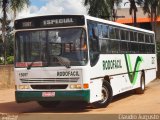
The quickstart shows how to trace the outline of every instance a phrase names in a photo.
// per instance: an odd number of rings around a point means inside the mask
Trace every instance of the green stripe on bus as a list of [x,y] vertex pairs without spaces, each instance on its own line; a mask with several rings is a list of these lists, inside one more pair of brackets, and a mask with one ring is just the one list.
[[138,56],[135,63],[134,69],[131,68],[133,68],[131,62],[130,55],[129,54],[125,54],[125,59],[127,68],[128,74],[131,84],[135,85],[136,82],[138,77],[138,72],[140,69],[140,64],[141,64],[143,60],[142,57]]

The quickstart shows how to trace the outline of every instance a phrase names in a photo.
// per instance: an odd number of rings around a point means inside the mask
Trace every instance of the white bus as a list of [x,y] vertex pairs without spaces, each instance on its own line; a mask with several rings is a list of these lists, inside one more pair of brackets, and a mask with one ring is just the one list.
[[85,101],[91,104],[93,107],[98,108],[106,107],[112,100],[113,96],[130,90],[134,90],[138,93],[144,93],[145,87],[147,84],[156,78],[157,64],[155,38],[154,32],[117,23],[88,16],[80,15],[55,15],[51,16],[41,16],[15,20],[15,70],[16,89],[15,94],[17,103],[32,101],[36,101],[44,107],[55,107],[62,101]]

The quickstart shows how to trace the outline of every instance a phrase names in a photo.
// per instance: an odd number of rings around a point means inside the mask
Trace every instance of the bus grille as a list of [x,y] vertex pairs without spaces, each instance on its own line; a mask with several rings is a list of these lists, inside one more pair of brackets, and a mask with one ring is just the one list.
[[31,88],[34,89],[65,89],[69,86],[67,85],[31,85]]
[[22,83],[31,83],[35,84],[34,83],[36,84],[39,83],[37,84],[42,83],[67,83],[65,82],[69,83],[78,82],[79,78],[31,78],[25,79],[27,78],[23,79],[20,79]]

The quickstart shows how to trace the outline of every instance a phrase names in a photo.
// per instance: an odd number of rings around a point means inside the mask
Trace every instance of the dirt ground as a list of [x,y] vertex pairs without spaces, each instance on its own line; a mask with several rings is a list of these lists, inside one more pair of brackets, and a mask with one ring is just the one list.
[[114,97],[114,98],[111,104],[106,108],[96,109],[92,109],[88,104],[80,102],[64,102],[59,106],[57,108],[53,108],[47,109],[48,108],[43,108],[40,106],[35,102],[22,103],[18,104],[15,102],[14,93],[14,89],[4,90],[0,90],[0,113],[19,113],[17,114],[24,113],[41,113],[45,114],[52,113],[63,113],[70,114],[74,113],[79,114],[140,114],[138,113],[145,114],[160,114],[160,79],[157,79],[149,84],[146,89],[145,94],[140,95],[136,94],[133,93],[133,91],[127,92]]

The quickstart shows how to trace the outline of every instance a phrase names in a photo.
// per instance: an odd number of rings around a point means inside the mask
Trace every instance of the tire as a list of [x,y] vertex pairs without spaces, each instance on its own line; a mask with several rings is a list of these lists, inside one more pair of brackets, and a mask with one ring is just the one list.
[[99,101],[92,103],[91,104],[92,107],[95,108],[103,108],[107,107],[112,100],[113,95],[112,90],[112,89],[109,83],[105,81],[102,86],[102,95],[103,99]]
[[135,93],[138,94],[144,94],[145,90],[145,80],[144,73],[141,77],[140,86],[139,88],[135,89]]
[[45,108],[52,108],[57,107],[58,104],[59,106],[60,102],[61,101],[38,101],[38,104]]

